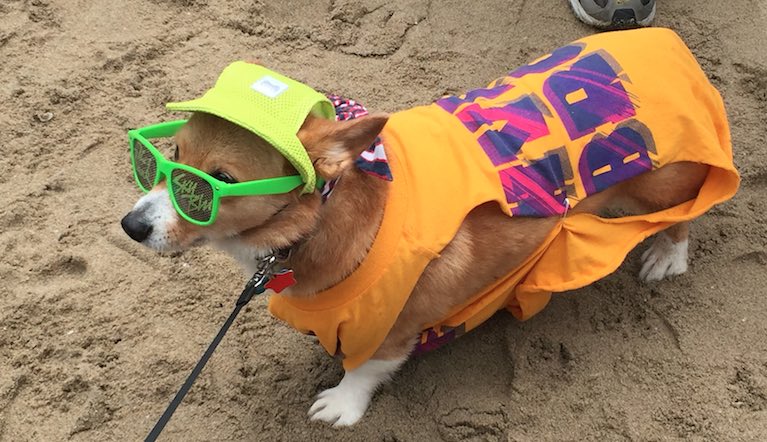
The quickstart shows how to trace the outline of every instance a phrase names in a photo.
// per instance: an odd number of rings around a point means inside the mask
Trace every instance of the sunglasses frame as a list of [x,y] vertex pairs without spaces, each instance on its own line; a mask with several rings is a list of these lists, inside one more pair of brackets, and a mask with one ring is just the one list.
[[[221,198],[231,196],[245,196],[268,195],[288,193],[304,184],[302,177],[297,175],[279,177],[236,183],[227,183],[216,179],[204,172],[193,167],[166,159],[151,143],[148,139],[173,137],[188,120],[177,120],[128,130],[131,163],[134,179],[141,190],[147,193],[159,183],[162,176],[166,180],[169,195],[176,212],[187,221],[195,225],[206,226],[211,225],[216,220]],[[179,206],[173,191],[172,174],[173,170],[181,170],[195,175],[208,183],[212,189],[211,215],[207,221],[200,221],[190,217]],[[134,148],[136,142],[141,143],[155,159],[156,165],[155,175],[151,188],[147,189],[143,186],[137,172]],[[324,184],[318,179],[318,189]]]

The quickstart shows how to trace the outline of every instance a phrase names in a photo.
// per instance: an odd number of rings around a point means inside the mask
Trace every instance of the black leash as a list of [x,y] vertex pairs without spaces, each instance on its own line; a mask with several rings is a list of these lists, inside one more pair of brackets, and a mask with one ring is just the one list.
[[284,261],[290,253],[283,253],[283,257],[271,254],[261,260],[255,273],[247,282],[243,291],[235,303],[235,307],[205,352],[171,402],[165,411],[146,438],[144,442],[154,442],[158,437],[171,418],[176,409],[188,392],[228,330],[240,311],[254,296],[265,292],[267,284],[274,273],[275,264]]

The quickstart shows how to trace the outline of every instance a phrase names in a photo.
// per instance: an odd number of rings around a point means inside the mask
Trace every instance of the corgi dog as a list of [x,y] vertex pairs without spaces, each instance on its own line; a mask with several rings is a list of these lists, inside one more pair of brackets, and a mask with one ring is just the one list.
[[[312,331],[329,353],[343,356],[345,374],[338,385],[320,393],[309,410],[309,418],[341,426],[354,425],[365,413],[375,392],[414,353],[447,343],[504,307],[523,320],[543,309],[552,293],[582,287],[614,271],[632,248],[651,235],[656,237],[642,256],[640,279],[652,282],[687,271],[689,222],[735,194],[740,179],[733,165],[728,126],[722,101],[683,42],[670,30],[647,29],[599,34],[576,41],[502,77],[484,88],[392,114],[358,112],[357,118],[337,121],[308,113],[296,133],[318,177],[325,181],[324,191],[297,188],[287,193],[221,198],[215,222],[206,226],[192,223],[179,216],[165,179],[160,180],[121,221],[128,236],[157,252],[181,250],[207,243],[231,253],[250,276],[261,258],[277,250],[291,250],[286,266],[294,272],[296,284],[270,298],[270,311],[303,332]],[[260,135],[212,112],[196,111],[176,134],[175,162],[201,170],[222,183],[241,183],[297,174],[293,164]],[[351,102],[330,97],[339,116]],[[621,216],[604,217],[605,209],[617,209]],[[279,83],[266,93],[280,94]]]

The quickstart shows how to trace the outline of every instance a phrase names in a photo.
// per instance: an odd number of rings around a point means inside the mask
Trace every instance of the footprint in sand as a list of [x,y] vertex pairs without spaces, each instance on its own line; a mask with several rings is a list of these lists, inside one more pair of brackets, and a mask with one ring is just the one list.
[[88,263],[86,259],[78,256],[68,255],[63,255],[55,258],[51,261],[41,267],[38,271],[40,275],[47,277],[78,276],[85,274],[88,268]]
[[456,408],[438,418],[439,428],[439,432],[443,439],[447,441],[460,441],[471,440],[494,441],[503,441],[507,440],[507,430],[506,417],[501,410],[483,411],[470,410],[466,408]]

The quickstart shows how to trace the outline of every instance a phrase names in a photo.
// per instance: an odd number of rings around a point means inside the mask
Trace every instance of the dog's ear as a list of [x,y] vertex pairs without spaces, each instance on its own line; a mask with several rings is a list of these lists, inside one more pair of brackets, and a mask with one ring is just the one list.
[[318,174],[324,179],[333,179],[340,176],[342,172],[353,164],[355,159],[372,144],[385,125],[389,118],[387,114],[379,113],[347,121],[335,122],[310,116],[299,131],[298,136],[308,153]]

